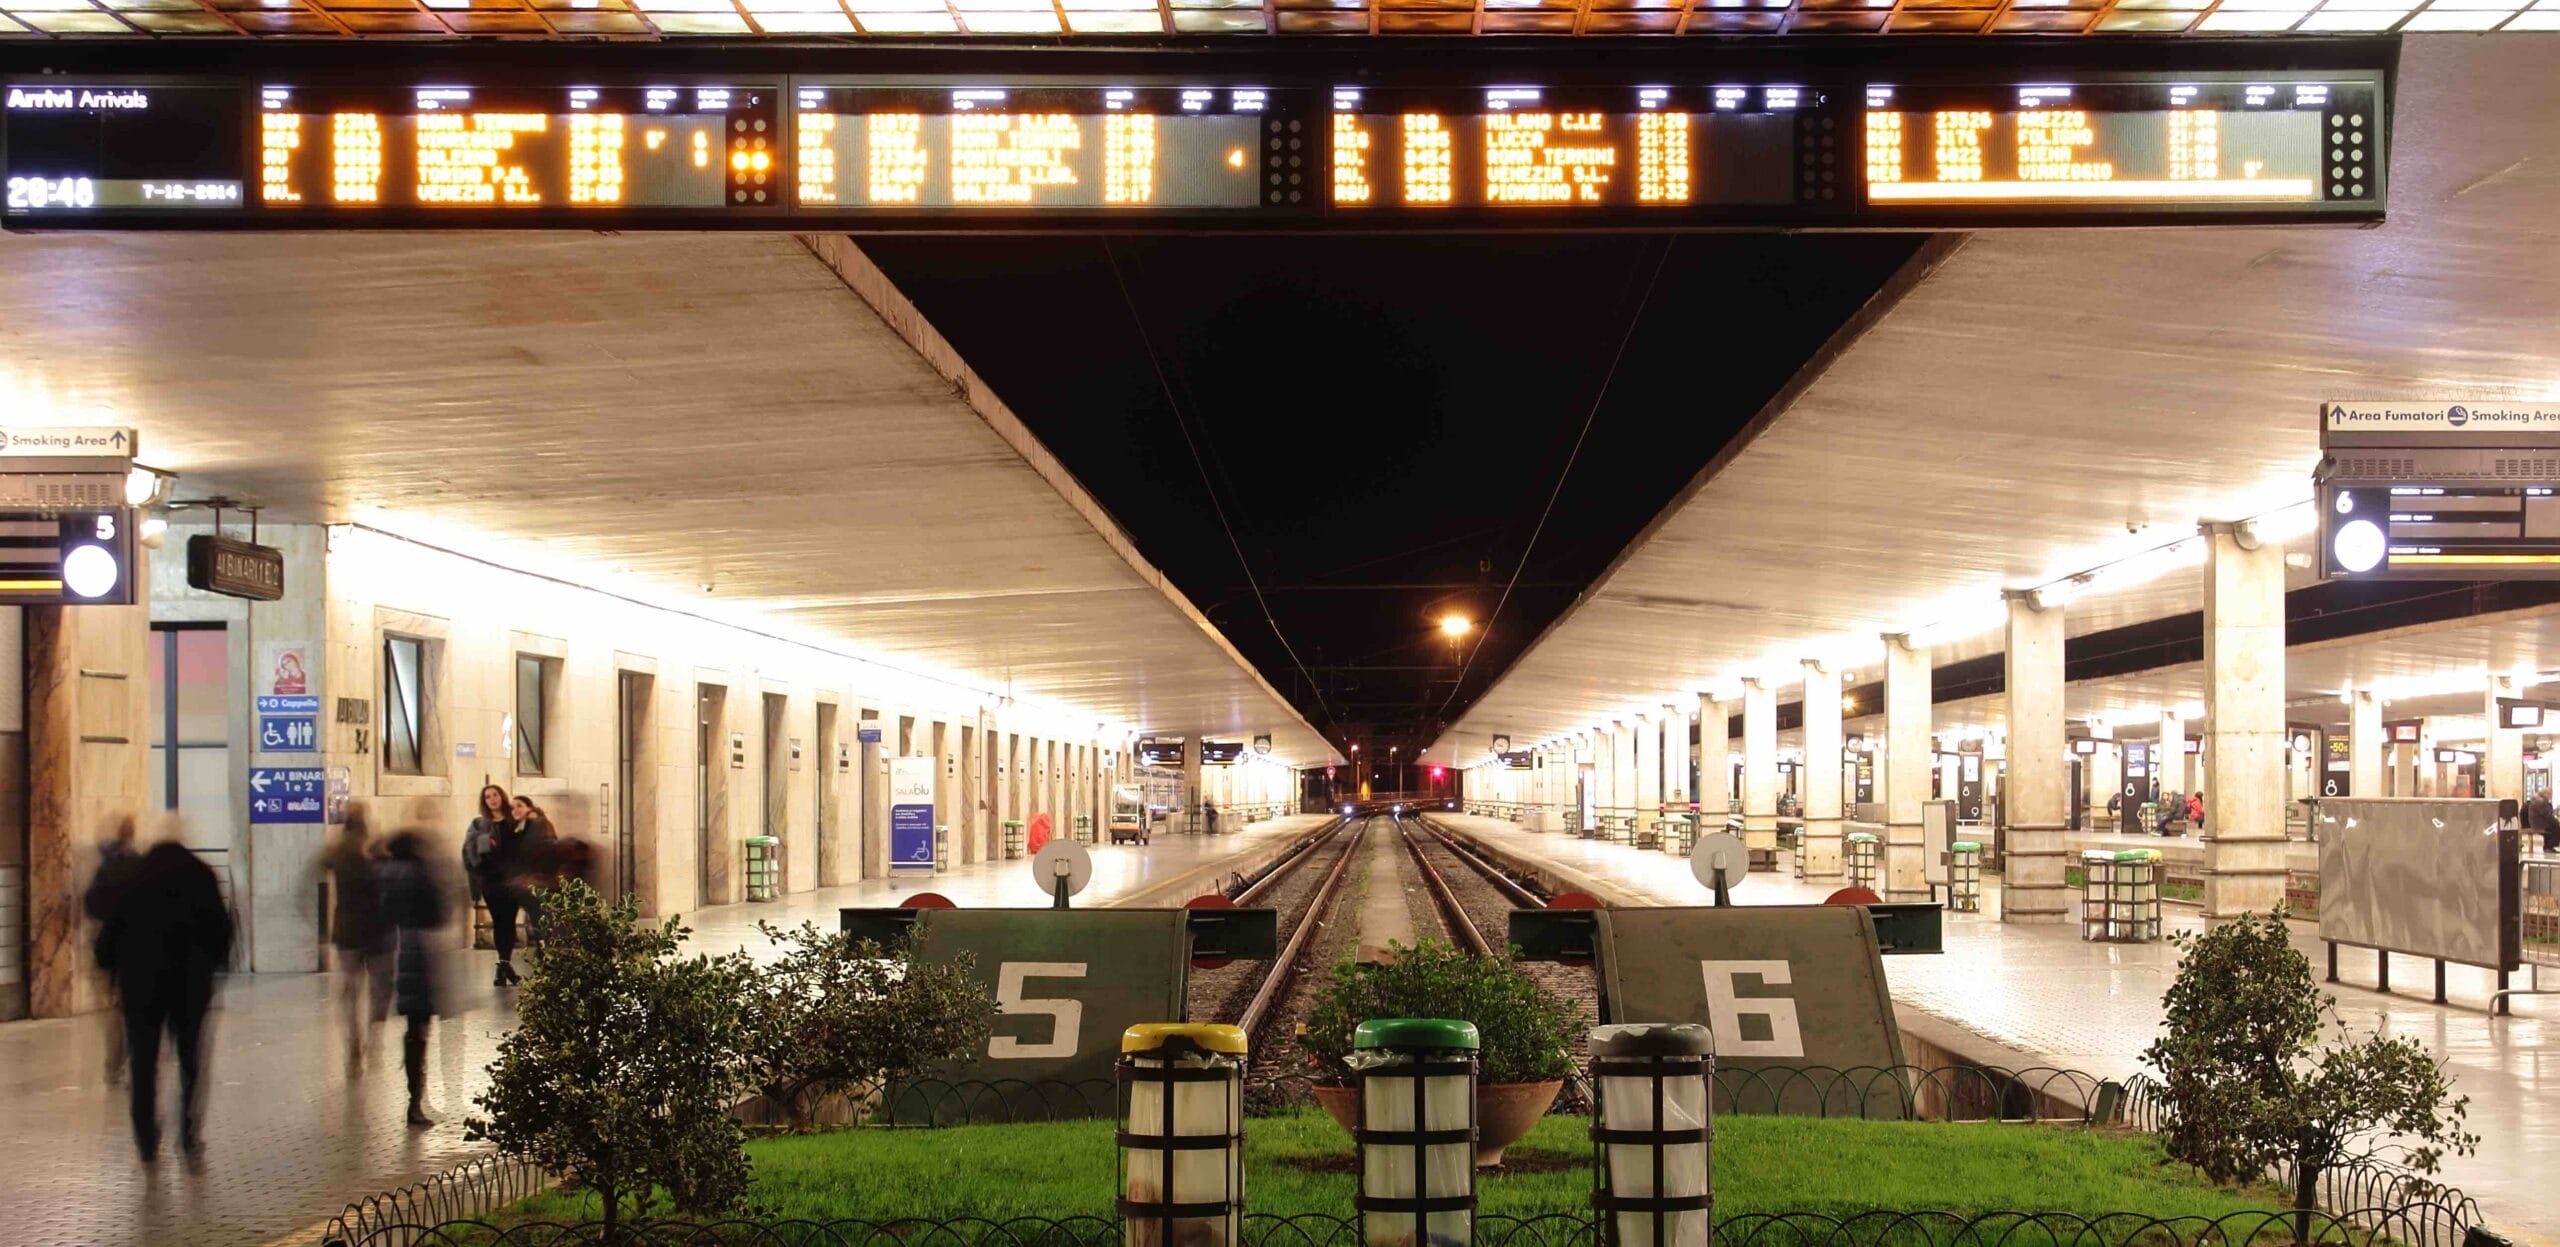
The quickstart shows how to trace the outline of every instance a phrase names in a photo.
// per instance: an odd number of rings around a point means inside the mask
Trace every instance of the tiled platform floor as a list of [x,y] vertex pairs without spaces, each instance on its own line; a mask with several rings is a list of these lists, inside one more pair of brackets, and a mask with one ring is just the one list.
[[[2483,1140],[2479,1155],[2448,1160],[2446,1178],[2477,1198],[2499,1230],[2543,1247],[2560,1246],[2560,1198],[2552,1197],[2552,1158],[2560,1149],[2560,996],[2517,998],[2513,1017],[2492,1017],[2486,1007],[2495,976],[2463,966],[2449,971],[2449,1006],[2431,1004],[2432,962],[2394,957],[2392,995],[2373,991],[2376,958],[2368,951],[2344,950],[2334,994],[2349,1028],[2417,1036],[2450,1065],[2457,1093],[2470,1096],[2470,1129]],[[1948,914],[1945,955],[1890,956],[1885,964],[1895,1000],[2047,1063],[2116,1078],[2140,1072],[2140,1053],[2157,1032],[2161,997],[2174,977],[2177,953],[2167,942],[2133,945],[2083,942],[2078,924],[2012,927],[1998,921],[1997,880],[1988,882],[1984,914]],[[1520,854],[1583,871],[1658,904],[1705,905],[1711,901],[1679,857],[1555,833],[1531,834],[1509,823],[1460,815],[1436,815],[1442,822]],[[1733,894],[1737,904],[1814,903],[1840,885],[1799,883],[1783,871],[1753,876]],[[2326,954],[2312,924],[2295,924],[2296,944],[2320,966]],[[2171,930],[2201,928],[2197,910],[2173,905],[2166,910]],[[2545,982],[2560,986],[2560,974],[2545,973]]]
[[[441,1123],[430,1131],[407,1130],[397,1020],[367,1037],[368,1069],[347,1076],[331,974],[236,976],[226,983],[211,1024],[206,1161],[199,1173],[178,1162],[173,1139],[159,1165],[146,1171],[132,1150],[123,1093],[101,1079],[108,1015],[0,1024],[0,1242],[13,1247],[213,1247],[270,1243],[327,1219],[352,1198],[418,1180],[487,1150],[463,1140],[462,1121],[513,1012],[489,982],[491,953],[452,953],[446,965],[460,1014],[439,1021],[430,1051],[429,1110]],[[980,864],[930,878],[880,880],[786,897],[775,903],[716,907],[688,915],[698,949],[762,948],[756,922],[834,924],[840,906],[887,905],[927,887],[968,906],[1046,904],[1023,861]],[[1148,848],[1096,846],[1094,882],[1078,903],[1101,904],[1214,862],[1248,856],[1327,820],[1299,815],[1220,837],[1161,836]],[[176,1096],[173,1064],[162,1076],[164,1114]]]

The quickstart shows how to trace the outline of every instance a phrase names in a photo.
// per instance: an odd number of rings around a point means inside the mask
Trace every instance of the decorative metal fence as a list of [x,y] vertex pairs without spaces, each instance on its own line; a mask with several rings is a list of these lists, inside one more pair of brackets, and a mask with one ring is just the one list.
[[[1950,1122],[2116,1126],[2157,1133],[2173,1111],[2162,1086],[2146,1077],[2117,1082],[2072,1069],[1958,1066],[1716,1069],[1711,1094],[1716,1115],[1765,1115],[1784,1105],[1794,1115]],[[2254,1213],[2216,1219],[2155,1220],[2135,1215],[1876,1213],[1841,1220],[1808,1213],[1738,1216],[1717,1228],[1724,1247],[2238,1247],[2292,1240],[2293,1213]],[[569,1247],[596,1242],[602,1227],[528,1223],[501,1230],[480,1220],[551,1186],[554,1178],[531,1165],[491,1155],[405,1188],[357,1200],[330,1222],[321,1242],[332,1247]],[[1077,1247],[1118,1240],[1118,1225],[1110,1219],[1073,1217],[1052,1221],[640,1222],[621,1241],[646,1247],[746,1244],[750,1247]],[[865,1129],[926,1128],[1114,1117],[1118,1092],[1110,1081],[916,1080],[842,1095],[846,1122]],[[2303,1241],[2354,1245],[2387,1241],[2407,1247],[2459,1247],[2482,1216],[2469,1196],[2378,1157],[2328,1169],[2315,1186],[2323,1213],[2305,1214],[2324,1231]],[[1244,1247],[1359,1247],[1356,1222],[1251,1214]],[[1594,1225],[1577,1217],[1512,1220],[1488,1216],[1481,1219],[1477,1247],[1588,1247]],[[1255,1080],[1247,1102],[1262,1109],[1308,1103],[1312,1076],[1293,1074]],[[2278,1168],[2268,1178],[2292,1190],[2291,1172]],[[1558,1105],[1588,1104],[1587,1096],[1567,1094]]]
[[[2420,1209],[2377,1210],[2365,1221],[2318,1213],[2257,1212],[2166,1218],[2135,1214],[1873,1212],[1843,1217],[1814,1213],[1750,1213],[1719,1220],[1713,1238],[1722,1247],[2287,1247],[2299,1243],[2338,1247],[2398,1247],[2429,1242]],[[503,1227],[478,1221],[383,1227],[364,1237],[330,1240],[326,1247],[1121,1247],[1124,1226],[1104,1216],[1102,1217],[802,1222],[798,1220],[644,1221],[625,1223],[608,1239],[602,1223],[526,1223]],[[1531,1218],[1486,1215],[1475,1219],[1474,1247],[1602,1247],[1600,1224],[1589,1214],[1555,1214]],[[1320,1214],[1246,1215],[1241,1247],[1365,1247],[1358,1218]]]

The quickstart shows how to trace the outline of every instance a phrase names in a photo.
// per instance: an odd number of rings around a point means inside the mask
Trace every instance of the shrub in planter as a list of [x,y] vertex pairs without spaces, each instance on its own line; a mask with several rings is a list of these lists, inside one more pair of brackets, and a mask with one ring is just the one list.
[[[2160,1133],[2168,1154],[2220,1182],[2256,1181],[2274,1168],[2293,1177],[2297,1243],[2308,1240],[2321,1175],[2390,1147],[2418,1175],[2435,1174],[2444,1155],[2472,1153],[2478,1139],[2464,1129],[2468,1097],[2453,1097],[2448,1076],[2418,1038],[2351,1033],[2337,1013],[2335,999],[2318,990],[2309,960],[2291,945],[2283,905],[2265,915],[2247,914],[2198,934],[2180,934],[2178,977],[2166,994],[2162,1034],[2142,1055],[2160,1074],[2171,1112]],[[2319,1044],[2324,1029],[2335,1039]]]
[[1348,1091],[1325,1095],[1323,1088],[1348,1088],[1352,1032],[1363,1020],[1392,1017],[1443,1018],[1470,1021],[1479,1031],[1479,1164],[1498,1164],[1503,1149],[1534,1125],[1571,1069],[1570,1044],[1579,1019],[1575,1003],[1540,986],[1508,959],[1472,956],[1443,940],[1426,939],[1414,948],[1391,944],[1389,960],[1375,964],[1340,963],[1317,989],[1300,1043],[1318,1064],[1319,1098],[1348,1127]]
[[736,1205],[750,1182],[742,1131],[728,1113],[742,1091],[739,1001],[747,983],[744,959],[676,956],[689,931],[673,919],[654,927],[641,925],[632,899],[609,905],[584,884],[572,880],[544,898],[544,952],[517,999],[518,1027],[501,1041],[487,1090],[474,1100],[487,1116],[467,1121],[467,1138],[494,1142],[502,1154],[527,1159],[600,1197],[608,1242],[624,1212],[643,1214],[661,1197],[682,1213],[717,1212]]
[[741,1005],[744,1028],[742,1052],[749,1082],[761,1095],[764,1106],[796,1130],[810,1127],[817,1104],[827,1095],[901,1082],[966,1055],[985,1042],[998,1008],[992,994],[974,980],[969,957],[945,965],[919,962],[909,949],[890,950],[806,923],[791,931],[759,923],[767,938],[785,950],[778,959],[751,969]]

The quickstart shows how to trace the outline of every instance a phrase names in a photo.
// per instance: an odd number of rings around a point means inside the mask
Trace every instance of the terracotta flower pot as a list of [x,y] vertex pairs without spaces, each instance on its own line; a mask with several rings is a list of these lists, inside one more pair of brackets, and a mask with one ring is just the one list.
[[[1478,1168],[1500,1166],[1506,1149],[1530,1132],[1561,1091],[1562,1080],[1477,1086],[1476,1113],[1479,1137],[1475,1160]],[[1327,1114],[1348,1133],[1356,1131],[1358,1104],[1356,1088],[1344,1086],[1317,1086],[1310,1089]]]

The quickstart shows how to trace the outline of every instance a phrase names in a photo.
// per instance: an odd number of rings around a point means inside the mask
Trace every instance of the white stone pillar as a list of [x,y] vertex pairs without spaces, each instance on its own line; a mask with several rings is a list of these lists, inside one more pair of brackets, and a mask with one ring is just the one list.
[[1805,856],[1805,879],[1823,883],[1843,878],[1843,730],[1841,676],[1837,667],[1810,659],[1803,661],[1804,683],[1802,710],[1805,761],[1802,769],[1804,828],[1801,850]]
[[2513,799],[2521,803],[2524,796],[2523,735],[2521,730],[2502,727],[2500,700],[2517,697],[2516,683],[2512,675],[2491,675],[2484,696],[2486,748],[2482,768],[2482,796],[2495,799]]
[[1690,774],[1689,722],[1687,708],[1667,703],[1662,709],[1663,741],[1662,757],[1663,799],[1675,819],[1686,813],[1692,797],[1692,784]]
[[1744,767],[1744,840],[1753,857],[1753,869],[1774,869],[1777,835],[1778,768],[1775,690],[1763,679],[1744,679]]
[[1931,893],[1927,880],[1923,812],[1931,783],[1932,668],[1929,648],[1914,644],[1907,634],[1885,638],[1885,713],[1883,890],[1886,901],[1927,901]]
[[2120,829],[2120,821],[2108,812],[2109,799],[2120,795],[2123,789],[2123,751],[2112,738],[2113,726],[2102,721],[2091,723],[2091,736],[2097,743],[2089,759],[2090,793],[2090,826],[2095,830],[2112,834]]
[[2285,865],[2284,769],[2286,748],[2284,570],[2281,542],[2262,541],[2244,524],[2205,524],[2207,547],[2204,636],[2207,730],[2204,742],[2205,860],[2204,916],[2210,921],[2270,910],[2284,899]]
[[1635,813],[1639,798],[1636,774],[1636,759],[1639,725],[1635,722],[1620,720],[1615,725],[1612,759],[1614,774],[1615,814],[1624,817]]
[[1650,830],[1650,824],[1661,816],[1663,790],[1661,764],[1661,723],[1658,716],[1638,715],[1635,719],[1635,740],[1633,754],[1635,769],[1635,814],[1640,834]]
[[2155,800],[2164,800],[2170,791],[2175,790],[2183,796],[2188,790],[2184,749],[2185,722],[2174,707],[2164,707],[2161,714],[2160,727],[2160,742],[2154,751],[2155,778],[2154,793]]
[[1704,692],[1698,698],[1697,788],[1694,796],[1699,808],[1701,834],[1715,834],[1726,829],[1731,803],[1729,713],[1726,704]]
[[1617,751],[1617,734],[1613,727],[1604,726],[1592,734],[1592,791],[1593,827],[1598,828],[1607,826],[1602,820],[1612,813],[1618,800],[1616,761]]
[[2370,690],[2356,689],[2349,696],[2348,794],[2355,797],[2378,797],[2386,794],[2383,776],[2385,749],[2380,700]]
[[2068,768],[2064,718],[2064,612],[2058,607],[2039,611],[2028,594],[2012,593],[2009,598],[2005,657],[2006,745],[2007,772],[1999,806],[2004,825],[2002,921],[2015,924],[2060,924],[2067,916],[2064,882]]
[[1202,737],[1185,737],[1182,776],[1181,810],[1176,820],[1176,831],[1184,830],[1197,824],[1202,796]]

